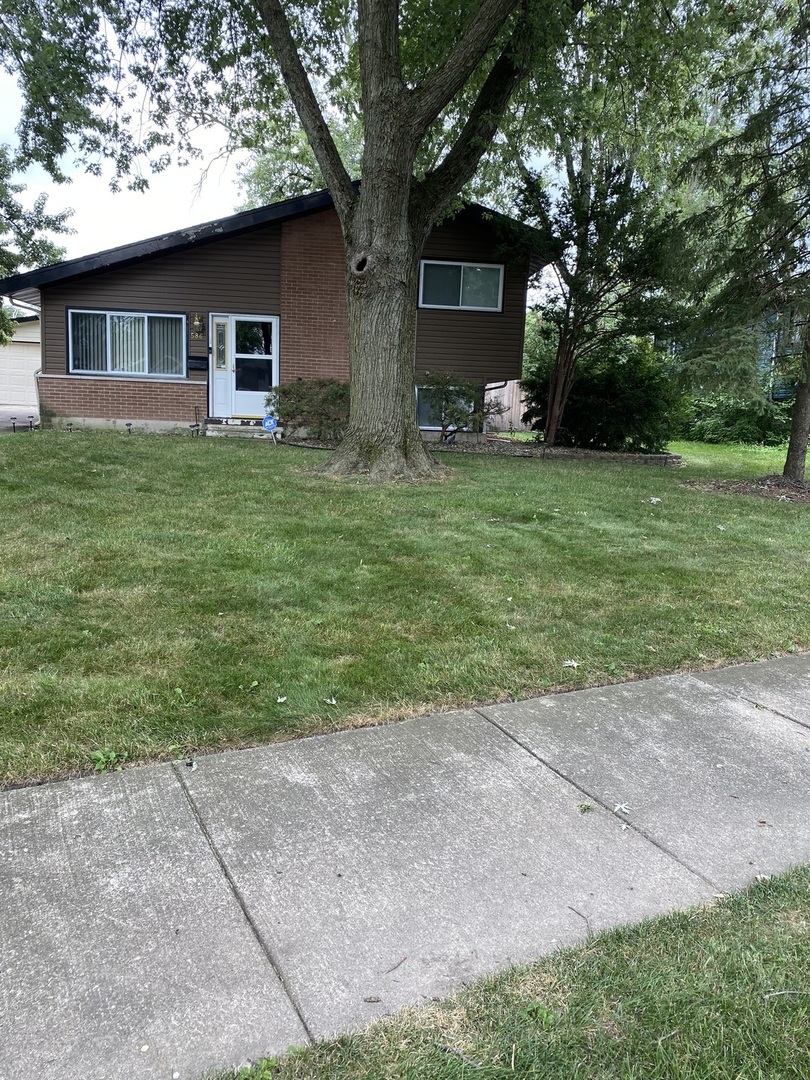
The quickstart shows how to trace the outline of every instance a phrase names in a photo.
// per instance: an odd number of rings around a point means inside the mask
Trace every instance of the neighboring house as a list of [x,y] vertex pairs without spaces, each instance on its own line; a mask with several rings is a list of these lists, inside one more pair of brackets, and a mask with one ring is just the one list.
[[41,366],[40,351],[40,315],[33,314],[16,317],[12,340],[6,346],[0,346],[0,404],[31,409],[37,406],[37,393],[35,375]]
[[[313,377],[348,378],[344,248],[338,220],[329,194],[321,192],[233,215],[214,222],[69,261],[0,281],[0,293],[41,306],[43,332],[42,371],[38,380],[40,404],[55,420],[168,428],[205,421],[256,424],[264,416],[267,391],[280,382]],[[502,216],[472,204],[434,229],[426,245],[421,268],[415,371],[452,371],[490,384],[520,377],[528,274],[545,262],[538,254],[504,257],[502,252],[524,246],[505,241]],[[538,234],[518,226],[533,245]]]

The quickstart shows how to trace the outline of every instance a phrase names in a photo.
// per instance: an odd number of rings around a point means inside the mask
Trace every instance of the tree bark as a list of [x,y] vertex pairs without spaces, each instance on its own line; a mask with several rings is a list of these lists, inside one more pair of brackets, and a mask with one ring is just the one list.
[[576,363],[576,347],[574,339],[567,326],[561,328],[557,352],[549,383],[549,391],[548,408],[544,433],[544,443],[549,446],[555,446],[566,403],[571,390]]
[[803,358],[802,373],[795,400],[792,417],[791,432],[783,476],[788,479],[803,483],[805,479],[806,460],[810,435],[810,322],[806,322],[803,329],[802,338],[802,352]]

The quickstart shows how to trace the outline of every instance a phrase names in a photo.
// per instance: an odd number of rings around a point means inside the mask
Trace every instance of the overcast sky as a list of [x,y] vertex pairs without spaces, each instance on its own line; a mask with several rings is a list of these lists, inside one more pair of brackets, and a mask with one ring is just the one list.
[[[143,194],[124,190],[115,194],[109,190],[109,179],[90,176],[65,164],[64,168],[73,177],[70,184],[56,185],[39,166],[34,166],[20,179],[28,186],[20,200],[29,205],[40,192],[48,193],[48,211],[56,212],[69,207],[75,211],[71,222],[75,234],[54,238],[66,251],[65,258],[73,258],[233,214],[241,199],[237,184],[236,161],[213,163],[198,192],[197,187],[205,164],[204,160],[182,168],[176,167],[150,178],[150,189]],[[15,144],[14,130],[19,114],[19,97],[14,78],[0,71],[0,142]],[[220,142],[213,132],[205,148],[212,160],[215,156]]]

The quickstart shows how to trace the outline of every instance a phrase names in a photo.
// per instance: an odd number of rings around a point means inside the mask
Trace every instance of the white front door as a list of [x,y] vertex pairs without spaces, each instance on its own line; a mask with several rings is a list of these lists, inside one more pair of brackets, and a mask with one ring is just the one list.
[[213,315],[211,321],[211,416],[216,417],[256,418],[265,416],[267,393],[278,384],[279,372],[278,333],[279,317],[246,315]]

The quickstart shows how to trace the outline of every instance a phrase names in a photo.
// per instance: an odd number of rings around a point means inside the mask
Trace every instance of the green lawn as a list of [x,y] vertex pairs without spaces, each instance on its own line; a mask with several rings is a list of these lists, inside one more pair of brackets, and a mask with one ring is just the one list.
[[283,738],[440,708],[763,656],[810,645],[806,598],[810,592],[810,507],[749,497],[702,493],[683,484],[687,478],[756,476],[781,469],[783,451],[677,446],[689,464],[685,469],[445,454],[451,477],[446,483],[373,488],[362,482],[334,482],[312,470],[323,454],[253,441],[92,433],[28,432],[0,439],[0,478],[4,535],[0,588],[0,784],[88,771],[98,750],[132,761]]
[[513,970],[473,985],[456,996],[382,1020],[360,1034],[345,1036],[235,1074],[244,1080],[557,1080],[805,1080],[810,1074],[810,870],[803,868],[707,907],[599,935],[583,947],[562,951],[530,967]]

